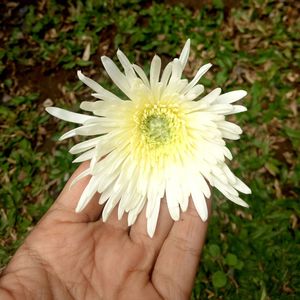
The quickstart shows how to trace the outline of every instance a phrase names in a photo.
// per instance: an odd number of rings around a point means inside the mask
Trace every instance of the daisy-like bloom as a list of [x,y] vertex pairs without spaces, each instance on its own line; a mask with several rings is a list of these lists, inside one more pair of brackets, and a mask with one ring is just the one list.
[[118,218],[122,218],[124,212],[128,213],[128,226],[132,225],[143,208],[146,204],[147,231],[150,237],[154,234],[160,209],[161,199],[165,197],[169,212],[173,220],[179,220],[181,211],[187,211],[189,199],[193,201],[199,215],[204,222],[208,216],[206,200],[211,194],[209,184],[215,187],[231,201],[246,207],[247,205],[239,196],[239,192],[250,194],[250,189],[238,178],[233,174],[226,164],[226,158],[232,160],[232,155],[223,139],[238,140],[242,131],[240,127],[226,120],[224,116],[245,111],[246,107],[231,104],[247,95],[245,91],[241,90],[221,94],[221,89],[217,88],[202,98],[198,98],[204,91],[203,85],[197,83],[212,65],[207,63],[199,69],[193,80],[182,79],[182,73],[187,63],[190,49],[190,41],[188,39],[179,57],[170,62],[161,73],[161,59],[155,55],[151,63],[149,79],[140,66],[131,63],[121,51],[117,50],[117,55],[124,71],[122,73],[112,60],[105,56],[101,58],[104,68],[114,83],[126,95],[125,99],[121,99],[78,71],[78,78],[93,90],[92,96],[100,100],[91,102],[83,101],[79,108],[93,113],[93,115],[79,114],[55,107],[47,107],[47,112],[56,117],[66,121],[77,123],[82,125],[62,135],[61,140],[77,135],[94,137],[71,147],[70,153],[79,155],[73,162],[90,161],[89,168],[83,172],[74,180],[73,184],[85,176],[91,175],[91,179],[83,192],[76,208],[76,212],[82,211],[96,192],[101,194],[98,204],[105,205],[102,214],[104,223],[114,208],[118,205]]

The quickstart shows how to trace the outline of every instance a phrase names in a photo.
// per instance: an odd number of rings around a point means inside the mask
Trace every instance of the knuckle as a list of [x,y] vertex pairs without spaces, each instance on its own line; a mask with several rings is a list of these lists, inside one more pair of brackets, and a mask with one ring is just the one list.
[[173,247],[181,253],[184,254],[192,255],[193,256],[198,257],[200,256],[200,252],[199,249],[192,245],[191,241],[188,239],[184,237],[177,236],[174,236],[170,237],[171,242],[172,240]]

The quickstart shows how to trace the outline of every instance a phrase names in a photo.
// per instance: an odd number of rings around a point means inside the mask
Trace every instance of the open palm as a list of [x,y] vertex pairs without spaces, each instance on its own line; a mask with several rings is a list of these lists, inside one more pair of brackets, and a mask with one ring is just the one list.
[[[90,179],[86,177],[70,189],[71,178],[55,203],[35,228],[17,252],[6,269],[0,281],[4,300],[12,295],[17,298],[24,299],[24,295],[31,299],[173,299],[188,299],[191,293],[202,247],[204,242],[207,223],[203,223],[195,211],[191,201],[187,212],[181,214],[181,221],[175,222],[170,218],[165,201],[163,200],[156,232],[153,238],[148,237],[146,230],[146,219],[144,210],[140,215],[134,225],[128,228],[125,216],[118,222],[116,209],[105,224],[101,218],[102,207],[98,205],[97,194],[83,213],[75,214],[74,209],[81,194]],[[78,168],[73,177],[88,166],[84,164]]]

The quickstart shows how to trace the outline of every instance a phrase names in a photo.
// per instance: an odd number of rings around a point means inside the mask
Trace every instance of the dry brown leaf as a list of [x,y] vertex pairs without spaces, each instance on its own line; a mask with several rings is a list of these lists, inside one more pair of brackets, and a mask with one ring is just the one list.
[[276,197],[278,199],[282,198],[282,192],[279,181],[276,179],[275,178],[274,185]]
[[89,61],[90,57],[91,44],[89,43],[87,43],[83,54],[82,56],[82,60],[85,61]]

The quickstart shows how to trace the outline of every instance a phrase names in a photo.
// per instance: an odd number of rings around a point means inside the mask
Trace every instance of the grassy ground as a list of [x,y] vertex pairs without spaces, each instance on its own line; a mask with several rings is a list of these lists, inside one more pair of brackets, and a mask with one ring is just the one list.
[[208,90],[220,85],[225,91],[242,88],[250,92],[244,102],[249,111],[235,117],[245,132],[241,140],[229,145],[236,157],[231,165],[235,172],[251,186],[253,194],[245,199],[250,205],[250,209],[246,210],[226,201],[218,194],[214,193],[214,207],[207,241],[192,297],[194,299],[300,299],[300,220],[299,183],[300,177],[299,150],[300,145],[299,106],[299,64],[299,16],[297,12],[297,1],[225,1],[198,1],[166,1],[164,5],[156,1],[126,0],[114,1],[53,1],[15,1],[0,4],[1,23],[0,40],[0,158],[1,175],[0,204],[0,265],[4,266],[25,237],[51,204],[75,167],[71,164],[72,158],[66,150],[76,141],[56,142],[60,133],[71,128],[66,122],[59,122],[45,114],[44,107],[51,104],[76,110],[80,101],[91,99],[88,90],[81,85],[76,77],[76,70],[81,69],[88,75],[110,86],[99,60],[100,55],[114,56],[118,46],[140,65],[148,64],[154,53],[161,55],[164,62],[178,54],[188,36],[192,41],[192,53],[186,76],[191,79],[200,64],[211,62],[215,65],[203,81]]

